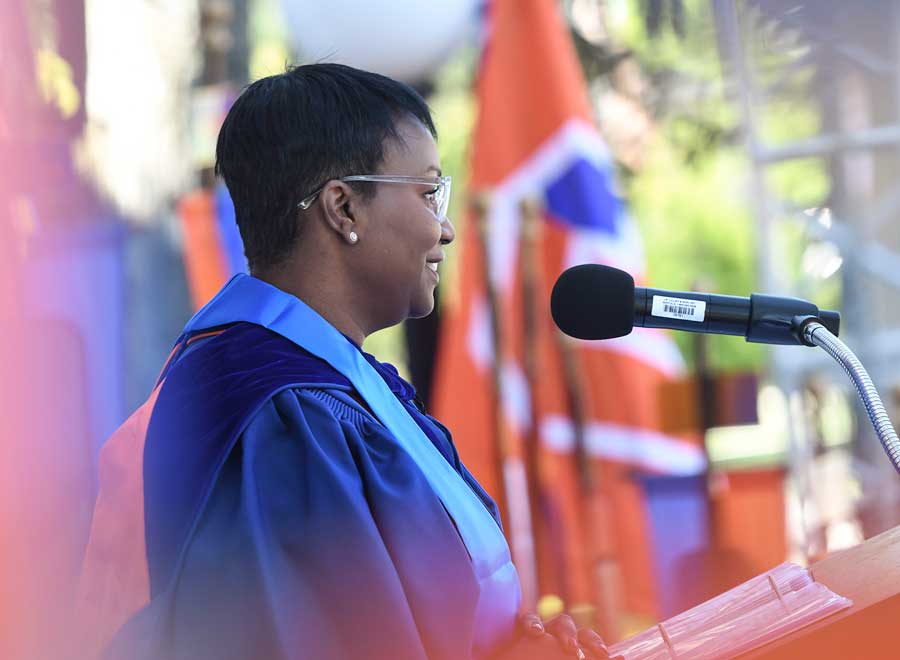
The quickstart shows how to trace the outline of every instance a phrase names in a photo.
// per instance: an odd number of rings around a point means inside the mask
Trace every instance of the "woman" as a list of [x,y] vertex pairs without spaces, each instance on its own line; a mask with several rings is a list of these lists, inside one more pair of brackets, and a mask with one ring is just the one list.
[[217,167],[231,193],[252,276],[237,276],[187,324],[150,400],[110,440],[101,459],[101,487],[82,585],[82,603],[95,648],[106,648],[110,658],[551,658],[606,654],[596,634],[582,632],[580,649],[570,619],[555,620],[548,635],[538,620],[518,617],[520,590],[494,503],[461,463],[446,429],[416,406],[414,390],[394,370],[360,350],[369,333],[431,312],[445,246],[455,234],[446,213],[451,182],[441,174],[432,119],[424,101],[409,87],[384,77],[332,63],[295,68],[249,85],[231,109],[218,136]]

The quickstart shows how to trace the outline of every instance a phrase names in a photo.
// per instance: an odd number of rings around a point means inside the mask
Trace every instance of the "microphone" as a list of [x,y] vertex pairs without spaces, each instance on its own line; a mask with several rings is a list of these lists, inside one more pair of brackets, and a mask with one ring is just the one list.
[[635,287],[633,278],[626,272],[605,265],[585,264],[569,268],[558,279],[551,294],[551,311],[554,321],[561,331],[572,337],[590,340],[615,338],[629,334],[634,326],[742,336],[749,342],[772,344],[791,344],[812,345],[803,337],[803,328],[812,321],[820,323],[837,337],[839,332],[840,315],[837,311],[820,310],[812,303],[801,299],[754,293],[747,297]]

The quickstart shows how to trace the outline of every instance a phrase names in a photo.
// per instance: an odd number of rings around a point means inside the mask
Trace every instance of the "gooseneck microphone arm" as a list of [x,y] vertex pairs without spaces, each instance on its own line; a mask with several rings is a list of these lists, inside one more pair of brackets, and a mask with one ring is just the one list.
[[814,318],[797,318],[795,322],[795,330],[804,343],[811,346],[819,346],[840,364],[851,379],[864,406],[878,438],[888,457],[897,472],[900,473],[900,441],[877,391],[868,373],[856,356],[845,344]]

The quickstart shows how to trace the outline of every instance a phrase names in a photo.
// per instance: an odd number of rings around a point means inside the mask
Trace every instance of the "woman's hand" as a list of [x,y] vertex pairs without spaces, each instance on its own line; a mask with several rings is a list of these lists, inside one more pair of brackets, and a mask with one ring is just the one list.
[[525,637],[536,640],[550,636],[555,638],[562,650],[569,658],[574,657],[582,660],[589,658],[600,660],[605,660],[609,658],[608,650],[601,637],[593,630],[585,628],[578,630],[572,618],[564,614],[559,615],[544,623],[537,614],[522,614],[519,619],[520,628]]
[[[496,654],[490,656],[491,660],[573,660],[578,655],[563,650],[562,646],[557,639],[548,633],[530,634],[518,634],[514,641],[500,649]],[[582,652],[584,658],[589,657],[586,653]],[[604,658],[607,656],[598,656]]]

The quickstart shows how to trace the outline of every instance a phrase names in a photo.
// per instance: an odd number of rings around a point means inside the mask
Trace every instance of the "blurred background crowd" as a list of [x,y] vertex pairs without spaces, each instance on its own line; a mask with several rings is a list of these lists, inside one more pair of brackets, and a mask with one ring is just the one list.
[[900,408],[900,3],[895,0],[526,0],[455,0],[438,3],[389,0],[4,0],[0,11],[0,434],[0,657],[54,643],[41,633],[74,591],[95,497],[97,456],[107,437],[147,397],[180,329],[232,274],[247,270],[229,196],[214,174],[215,139],[224,114],[244,85],[293,63],[335,60],[405,80],[422,93],[435,112],[444,172],[455,178],[450,212],[460,237],[448,250],[435,314],[371,336],[365,350],[396,364],[453,433],[463,459],[500,502],[528,605],[546,615],[566,609],[615,640],[787,560],[805,564],[900,524],[900,486],[841,370],[822,351],[797,347],[761,347],[733,337],[638,332],[626,339],[589,344],[562,339],[549,325],[547,293],[563,267],[585,262],[609,263],[658,288],[746,295],[756,291],[801,297],[842,313],[841,335],[867,366],[895,421]]

